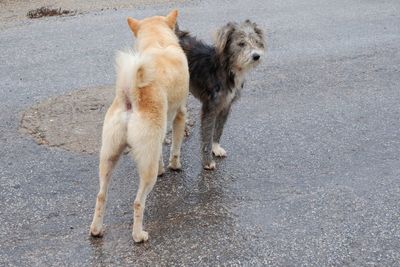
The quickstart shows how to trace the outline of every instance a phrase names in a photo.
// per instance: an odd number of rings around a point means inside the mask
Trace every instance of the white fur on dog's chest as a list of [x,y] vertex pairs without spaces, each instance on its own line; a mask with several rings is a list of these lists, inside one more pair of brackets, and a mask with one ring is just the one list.
[[225,101],[224,106],[229,106],[235,97],[237,92],[237,89],[236,88],[234,89],[228,93],[226,97],[224,103]]
[[235,79],[235,87],[230,90],[227,94],[224,100],[224,107],[226,107],[230,106],[232,102],[235,98],[242,88],[243,82],[244,82],[243,75],[237,75]]
[[223,107],[226,108],[230,106],[232,102],[235,98],[238,93],[238,92],[241,88],[242,87],[238,87],[234,88],[230,91],[229,91],[223,101]]

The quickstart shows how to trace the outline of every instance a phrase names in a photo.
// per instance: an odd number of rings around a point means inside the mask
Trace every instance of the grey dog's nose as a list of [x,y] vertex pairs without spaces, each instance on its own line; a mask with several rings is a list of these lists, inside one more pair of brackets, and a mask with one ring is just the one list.
[[254,53],[252,56],[253,60],[255,61],[259,60],[260,56],[258,53]]

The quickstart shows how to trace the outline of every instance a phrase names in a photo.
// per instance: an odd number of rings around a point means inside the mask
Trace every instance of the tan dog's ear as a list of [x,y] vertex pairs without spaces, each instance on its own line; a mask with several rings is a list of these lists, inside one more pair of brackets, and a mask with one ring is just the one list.
[[127,22],[128,20],[128,24],[132,31],[135,35],[136,37],[138,30],[139,26],[139,22],[141,21],[131,18],[132,17],[128,17]]
[[167,23],[171,29],[174,29],[176,22],[178,14],[178,10],[175,9],[171,11],[166,17]]

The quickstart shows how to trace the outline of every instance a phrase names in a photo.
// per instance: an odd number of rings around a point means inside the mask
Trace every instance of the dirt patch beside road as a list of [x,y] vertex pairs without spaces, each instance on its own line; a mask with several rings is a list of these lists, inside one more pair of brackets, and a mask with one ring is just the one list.
[[103,0],[88,0],[84,1],[72,0],[56,0],[52,1],[48,0],[4,0],[0,2],[0,30],[29,21],[31,20],[27,16],[28,12],[45,7],[53,9],[60,9],[76,12],[76,14],[91,12],[93,11],[98,12],[111,9],[125,9],[149,5],[169,3],[174,2],[179,3],[185,0],[176,0],[172,1],[168,0],[117,0],[113,1]]
[[[114,97],[114,90],[113,86],[103,86],[105,87],[88,88],[48,99],[30,108],[23,113],[21,123],[20,132],[31,135],[38,144],[61,148],[70,151],[82,153],[97,153],[101,145],[101,135],[104,116]],[[191,97],[188,107],[188,117],[186,131],[186,136],[189,136],[191,129],[195,122],[193,118],[198,113],[194,110],[195,100]]]

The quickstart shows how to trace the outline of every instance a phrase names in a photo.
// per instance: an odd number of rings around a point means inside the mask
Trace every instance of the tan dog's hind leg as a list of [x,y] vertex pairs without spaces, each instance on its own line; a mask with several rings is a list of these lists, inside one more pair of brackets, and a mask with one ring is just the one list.
[[137,159],[138,170],[140,178],[139,188],[135,199],[133,207],[134,211],[134,222],[133,227],[132,236],[135,242],[140,242],[148,240],[148,233],[145,231],[143,231],[143,217],[145,206],[146,199],[148,195],[151,191],[153,187],[156,182],[159,168],[159,163],[161,148],[161,141],[160,143],[160,147],[155,149],[151,152],[153,146],[148,147],[147,155],[140,155]]
[[108,188],[111,176],[111,173],[126,145],[126,127],[122,122],[118,122],[118,114],[106,117],[104,124],[103,130],[102,145],[100,155],[99,171],[100,187],[97,197],[95,210],[93,220],[90,229],[90,235],[101,237],[103,234],[103,220],[107,198]]
[[181,168],[180,156],[181,146],[184,135],[185,128],[186,112],[186,108],[183,106],[178,110],[176,115],[173,121],[172,134],[172,143],[171,147],[169,163],[168,167],[171,169],[176,170],[180,170]]

